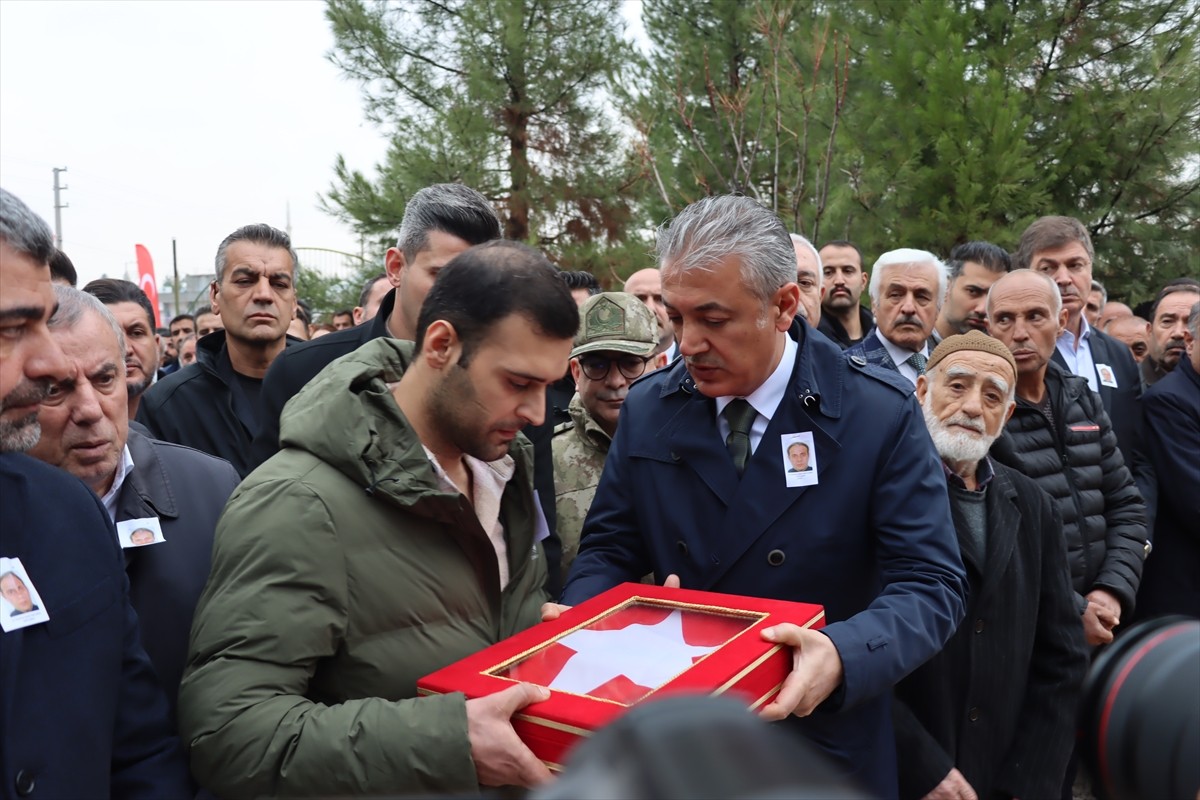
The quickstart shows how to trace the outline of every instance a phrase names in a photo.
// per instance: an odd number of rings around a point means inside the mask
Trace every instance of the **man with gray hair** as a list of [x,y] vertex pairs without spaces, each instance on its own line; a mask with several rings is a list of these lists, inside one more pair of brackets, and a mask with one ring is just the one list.
[[[1166,614],[1183,614],[1200,617],[1200,495],[1200,396],[1200,305],[1199,301],[1190,307],[1184,336],[1186,352],[1175,369],[1147,390],[1143,397],[1149,454],[1157,474],[1159,507],[1154,529],[1154,550],[1148,558],[1138,596],[1138,616],[1145,617]],[[1194,294],[1184,293],[1180,296],[1195,298]]]
[[154,547],[123,547],[132,603],[137,612],[142,641],[165,689],[172,712],[187,656],[188,636],[196,603],[208,577],[215,526],[222,510],[240,478],[228,462],[193,449],[153,439],[130,428],[126,400],[128,380],[124,364],[126,352],[122,327],[109,308],[92,294],[61,286],[54,289],[58,307],[48,324],[69,365],[67,377],[55,383],[39,412],[43,435],[29,455],[76,476],[91,488],[121,531],[138,524],[155,526],[162,533]]
[[944,339],[930,356],[926,374],[918,377],[916,393],[947,478],[954,522],[969,580],[967,619],[941,652],[897,685],[894,721],[900,763],[900,797],[1054,797],[1061,787],[1073,741],[1075,712],[1087,662],[1083,636],[1076,612],[1059,516],[1048,496],[1029,478],[988,458],[988,450],[1015,409],[1016,362],[1004,344],[977,330]]
[[[965,581],[942,472],[911,389],[900,377],[846,359],[836,344],[795,319],[799,302],[794,247],[780,218],[748,197],[708,197],[686,208],[657,234],[665,303],[683,358],[631,386],[562,599],[573,604],[650,573],[687,588],[823,604],[828,625],[819,632],[781,623],[762,632],[766,640],[794,648],[793,670],[774,701],[759,710],[767,719],[783,719],[814,742],[875,796],[892,797],[897,792],[890,700],[893,684],[939,651],[962,617]],[[808,470],[789,476],[788,447],[799,440],[810,446]]]
[[[15,196],[0,188],[0,418],[0,496],[4,500],[3,571],[21,575],[21,582],[41,600],[38,612],[5,619],[0,669],[4,676],[6,723],[0,731],[1,770],[6,796],[80,797],[191,798],[195,794],[178,740],[170,733],[166,700],[140,641],[115,530],[98,499],[74,477],[22,454],[39,441],[38,408],[71,369],[47,325],[55,304],[48,262],[54,252],[49,227]],[[123,374],[123,355],[116,353],[112,374]]]
[[205,337],[197,345],[197,362],[162,379],[144,394],[137,418],[154,437],[194,448],[228,460],[243,478],[253,468],[249,446],[264,423],[259,408],[264,378],[268,368],[290,343],[286,333],[296,310],[295,282],[298,259],[287,234],[264,223],[240,228],[221,241],[216,254],[216,278],[211,284],[209,297],[212,309],[224,321],[224,330]]
[[822,265],[819,253],[810,240],[800,234],[792,233],[790,235],[796,255],[797,269],[797,283],[800,289],[800,313],[814,330],[818,328],[821,318],[821,304],[824,297],[824,291]]
[[1103,309],[1107,303],[1107,290],[1100,281],[1093,278],[1084,308],[1084,313],[1090,326],[1094,328],[1099,327],[1098,323]]
[[947,289],[948,273],[946,266],[933,254],[923,250],[900,249],[885,253],[876,261],[871,274],[869,289],[876,326],[861,342],[845,350],[848,357],[900,373],[914,388],[918,376],[923,373],[930,350],[930,339]]

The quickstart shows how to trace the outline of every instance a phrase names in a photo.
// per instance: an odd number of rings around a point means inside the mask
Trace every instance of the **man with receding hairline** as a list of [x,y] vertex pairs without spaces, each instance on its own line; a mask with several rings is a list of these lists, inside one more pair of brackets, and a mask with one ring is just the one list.
[[1140,364],[1146,357],[1149,349],[1150,331],[1150,323],[1139,317],[1128,315],[1110,319],[1104,327],[1104,332],[1127,345],[1135,361]]
[[202,338],[197,345],[197,363],[181,369],[159,381],[144,396],[136,418],[157,438],[191,447],[226,460],[244,477],[254,467],[249,447],[264,423],[259,408],[264,376],[275,359],[294,341],[286,335],[297,306],[295,283],[298,260],[289,235],[264,223],[240,227],[218,245],[215,262],[215,279],[210,286],[209,299],[213,312],[220,316],[225,328]]
[[1109,643],[1120,620],[1131,618],[1148,545],[1144,503],[1118,449],[1109,419],[1098,397],[1081,378],[1068,373],[1052,361],[1059,332],[1067,323],[1068,313],[1050,276],[1022,268],[999,279],[989,291],[988,308],[991,334],[1010,348],[1017,366],[1017,406],[1002,436],[991,449],[994,458],[1032,478],[1054,501],[1062,518],[1077,607],[1089,646]]

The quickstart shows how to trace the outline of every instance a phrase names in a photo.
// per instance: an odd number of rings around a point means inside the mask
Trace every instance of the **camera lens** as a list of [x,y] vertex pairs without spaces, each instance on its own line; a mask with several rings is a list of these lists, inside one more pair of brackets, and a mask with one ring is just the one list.
[[1095,660],[1084,686],[1081,718],[1084,754],[1091,770],[1095,791],[1102,800],[1196,798],[1200,792],[1200,620],[1175,616],[1149,620],[1134,626]]

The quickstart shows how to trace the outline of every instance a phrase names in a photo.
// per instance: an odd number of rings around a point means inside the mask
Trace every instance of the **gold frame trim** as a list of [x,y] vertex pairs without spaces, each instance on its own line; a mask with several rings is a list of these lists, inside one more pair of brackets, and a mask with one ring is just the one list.
[[[694,611],[749,620],[749,624],[688,667],[638,699],[635,703],[643,701],[741,636],[770,616],[769,612],[750,611],[709,604],[700,604],[634,595],[618,604],[535,646],[511,656],[497,665],[481,670],[479,674],[516,683],[521,681],[494,673],[507,668],[575,632],[627,609],[631,606],[639,604]],[[628,708],[631,704],[558,689],[552,690],[563,694]],[[778,645],[768,654],[754,663],[751,668],[755,667],[771,654],[779,649]],[[804,627],[809,627],[818,617],[808,622]],[[744,670],[734,681],[746,675]],[[728,685],[713,694],[720,694]],[[569,732],[569,728],[560,728]]]

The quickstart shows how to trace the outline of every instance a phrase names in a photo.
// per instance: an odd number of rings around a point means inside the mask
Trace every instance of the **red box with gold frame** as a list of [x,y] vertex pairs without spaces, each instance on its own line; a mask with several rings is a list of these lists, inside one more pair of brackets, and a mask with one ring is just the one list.
[[626,582],[563,613],[557,620],[543,623],[418,680],[418,692],[422,695],[462,692],[469,698],[487,696],[522,681],[550,687],[551,698],[529,706],[513,717],[513,728],[532,751],[552,769],[558,769],[572,746],[643,699],[675,693],[734,694],[745,700],[749,708],[758,708],[775,695],[792,667],[790,648],[762,640],[761,629],[785,622],[816,629],[824,625],[824,610],[819,605],[754,598]]

